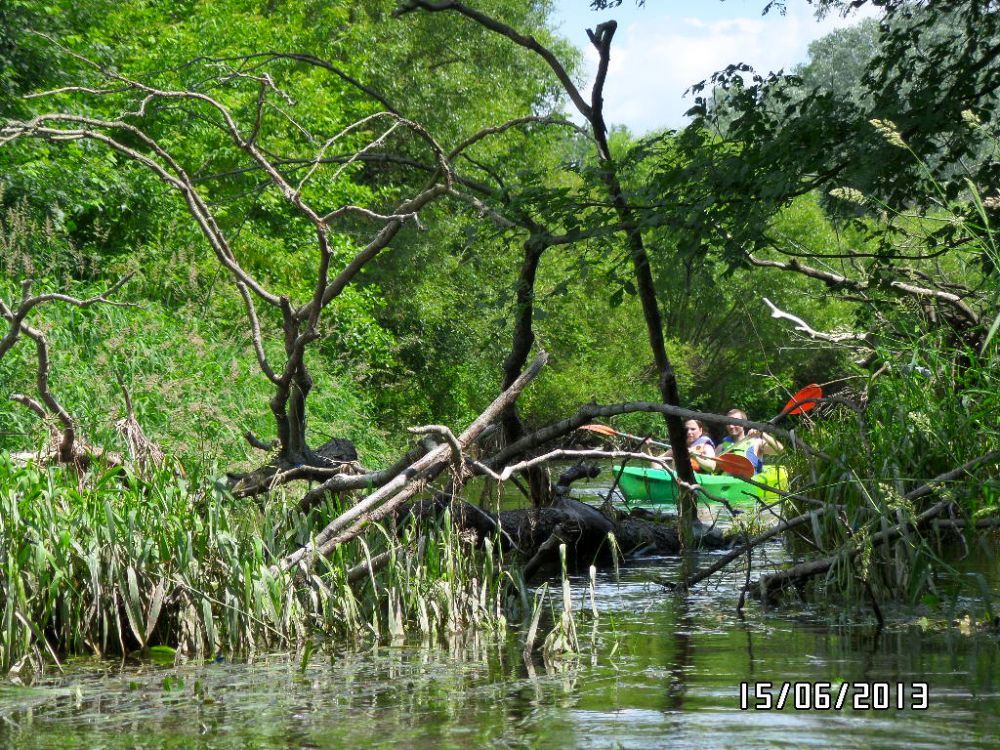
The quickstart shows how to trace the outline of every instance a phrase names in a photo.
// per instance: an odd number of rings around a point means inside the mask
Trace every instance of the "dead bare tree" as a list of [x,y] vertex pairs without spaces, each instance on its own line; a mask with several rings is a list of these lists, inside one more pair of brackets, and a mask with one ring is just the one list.
[[10,394],[10,399],[27,407],[49,426],[51,433],[51,456],[59,463],[75,465],[79,469],[86,469],[95,454],[111,456],[93,447],[82,446],[78,438],[75,420],[63,405],[53,394],[49,386],[50,368],[49,346],[43,330],[26,322],[30,313],[41,306],[56,302],[84,308],[97,304],[125,305],[110,298],[132,278],[130,273],[97,296],[81,299],[60,293],[31,294],[33,283],[30,279],[22,282],[20,300],[14,308],[0,297],[0,315],[7,321],[8,327],[0,342],[0,359],[10,352],[23,335],[34,343],[36,354],[36,389],[39,400],[21,393]]
[[[473,144],[520,122],[485,127],[446,152],[423,126],[398,114],[396,110],[378,112],[357,121],[328,138],[311,137],[311,142],[320,143],[312,158],[294,165],[303,176],[295,182],[286,172],[283,161],[263,146],[265,109],[270,98],[285,96],[268,75],[230,74],[228,79],[251,83],[256,91],[256,104],[249,123],[241,124],[228,106],[200,90],[163,89],[122,75],[69,52],[101,77],[100,86],[72,86],[34,96],[57,94],[84,99],[115,96],[125,100],[125,115],[109,119],[64,112],[43,113],[24,121],[7,122],[0,130],[0,146],[25,137],[61,143],[85,140],[100,144],[152,173],[166,186],[177,193],[242,300],[248,323],[250,340],[259,369],[274,387],[270,405],[277,437],[269,442],[247,434],[249,443],[270,453],[267,463],[251,473],[231,476],[235,493],[249,496],[294,479],[324,480],[354,463],[357,456],[350,442],[335,438],[314,450],[307,441],[307,399],[313,386],[306,355],[310,345],[319,338],[323,312],[365,268],[385,250],[407,224],[416,223],[419,212],[437,199],[458,193],[451,161]],[[312,295],[299,301],[274,291],[244,265],[200,185],[182,159],[150,133],[159,106],[178,103],[206,110],[233,146],[297,215],[311,226],[314,239],[314,279]],[[304,188],[323,169],[337,167],[330,180],[336,181],[348,163],[361,160],[403,132],[430,158],[421,167],[428,176],[411,194],[397,201],[389,210],[350,204],[320,207],[307,199]],[[359,249],[344,262],[334,253],[331,241],[335,226],[349,219],[374,225]],[[348,134],[355,135],[380,126],[376,136],[341,164],[326,157],[330,146]],[[268,349],[261,307],[270,310],[269,320],[281,320],[277,338],[281,341],[283,358]],[[275,60],[288,58],[268,53]]]

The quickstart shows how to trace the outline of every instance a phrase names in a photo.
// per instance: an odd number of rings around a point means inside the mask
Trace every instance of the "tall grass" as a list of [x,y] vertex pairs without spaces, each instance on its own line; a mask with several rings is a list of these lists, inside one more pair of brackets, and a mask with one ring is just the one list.
[[[1000,448],[1000,347],[996,336],[1000,323],[1000,244],[990,218],[998,205],[990,187],[986,198],[970,179],[963,194],[953,198],[889,121],[871,121],[892,145],[907,150],[932,184],[926,202],[936,208],[929,216],[917,217],[856,193],[847,199],[876,210],[883,218],[871,228],[888,243],[927,259],[914,262],[915,271],[942,289],[955,288],[978,318],[978,325],[950,322],[936,310],[913,299],[888,299],[863,311],[876,341],[870,360],[881,364],[875,372],[862,371],[863,386],[843,402],[846,408],[820,420],[809,440],[837,459],[821,469],[803,467],[800,475],[809,477],[808,494],[835,507],[812,523],[810,545],[825,554],[844,549],[861,549],[858,555],[841,555],[825,580],[828,592],[843,592],[853,597],[917,599],[934,591],[941,572],[950,572],[950,541],[964,555],[972,538],[984,539],[997,532],[994,527],[978,533],[971,521],[1000,516],[1000,468],[993,459],[917,500],[906,494],[934,478]],[[927,505],[949,499],[948,535],[909,524]],[[1000,155],[1000,141],[969,111],[962,116]],[[873,543],[875,536],[895,525],[904,530],[898,539]],[[942,226],[959,250],[940,257]],[[976,596],[987,590],[981,578],[971,583]],[[851,196],[851,189],[840,189],[840,196]],[[883,271],[898,272],[890,264]]]
[[396,533],[380,532],[341,548],[307,575],[275,573],[271,566],[282,555],[307,540],[317,519],[304,516],[278,496],[261,506],[239,503],[218,489],[206,475],[182,480],[166,471],[147,480],[112,472],[84,478],[53,467],[15,466],[0,453],[0,672],[27,667],[38,669],[68,654],[123,655],[161,645],[175,648],[179,654],[209,658],[219,653],[249,656],[257,652],[304,647],[319,638],[353,643],[395,639],[419,633],[427,640],[467,632],[503,635],[510,617],[527,597],[518,577],[510,574],[498,549],[488,542],[479,549],[453,530],[449,519],[413,525]]
[[[933,494],[918,500],[906,499],[907,493],[965,463],[1000,448],[1000,375],[995,348],[982,354],[969,350],[958,352],[929,335],[915,338],[905,361],[869,379],[863,393],[856,394],[858,412],[844,406],[818,418],[808,440],[838,460],[818,468],[801,466],[798,471],[804,494],[837,507],[821,516],[809,527],[809,544],[814,554],[829,555],[848,546],[861,545],[861,555],[843,557],[824,580],[826,595],[841,594],[852,600],[897,599],[915,601],[930,594],[933,599],[942,574],[951,574],[951,560],[966,553],[972,541],[997,533],[994,529],[976,532],[970,521],[999,515],[1000,469],[995,460],[980,465],[965,475],[936,487]],[[909,530],[891,543],[872,543],[872,537],[890,527],[912,521],[922,510],[943,499],[952,501],[949,522],[958,519],[967,525],[943,534],[935,526]],[[979,597],[983,582],[968,580],[968,593]],[[899,351],[890,353],[898,364]],[[812,509],[803,505],[798,512]]]

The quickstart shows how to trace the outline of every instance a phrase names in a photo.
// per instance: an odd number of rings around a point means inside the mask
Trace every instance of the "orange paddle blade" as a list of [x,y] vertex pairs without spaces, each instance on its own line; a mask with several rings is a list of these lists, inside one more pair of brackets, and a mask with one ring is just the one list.
[[753,462],[744,456],[732,454],[724,454],[716,456],[714,460],[717,468],[725,473],[745,479],[751,478],[756,472]]
[[691,461],[692,468],[703,473],[716,471],[746,479],[756,474],[754,464],[744,456],[732,454],[722,454],[711,458],[692,456]]
[[619,434],[616,430],[606,425],[596,424],[588,424],[580,427],[577,429],[585,430],[608,436],[615,436]]
[[782,410],[781,415],[794,415],[806,412],[812,409],[816,406],[816,401],[823,397],[823,392],[820,386],[816,384],[810,384],[795,393]]

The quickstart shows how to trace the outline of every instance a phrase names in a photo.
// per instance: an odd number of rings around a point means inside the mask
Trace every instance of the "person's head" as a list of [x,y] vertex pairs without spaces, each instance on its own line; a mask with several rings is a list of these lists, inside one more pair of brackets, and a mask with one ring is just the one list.
[[690,445],[705,434],[705,424],[699,420],[689,419],[684,424],[686,432],[687,444]]
[[[745,428],[740,425],[727,424],[726,427],[727,434],[735,441],[742,440],[746,434]],[[746,412],[740,409],[732,409],[727,412],[727,416],[745,420],[748,419]]]

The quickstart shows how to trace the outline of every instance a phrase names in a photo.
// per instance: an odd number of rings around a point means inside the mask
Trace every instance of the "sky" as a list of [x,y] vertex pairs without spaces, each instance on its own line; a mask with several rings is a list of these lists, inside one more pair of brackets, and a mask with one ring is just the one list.
[[773,11],[762,17],[761,12],[767,0],[646,0],[646,6],[637,8],[635,0],[624,0],[619,8],[596,12],[590,10],[590,0],[555,0],[554,20],[562,36],[584,51],[587,71],[586,100],[596,71],[597,56],[587,38],[586,29],[612,17],[619,23],[612,45],[610,66],[604,94],[606,119],[610,125],[625,125],[636,135],[664,127],[677,128],[685,124],[684,112],[694,104],[692,96],[683,94],[693,84],[734,62],[746,62],[762,73],[788,69],[807,60],[809,43],[839,28],[858,23],[862,18],[876,15],[868,6],[846,19],[834,14],[819,22],[805,0],[788,0],[785,16]]

